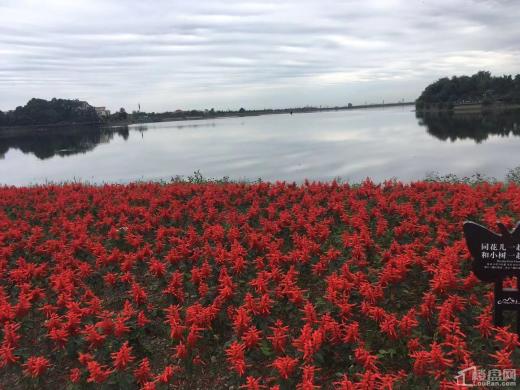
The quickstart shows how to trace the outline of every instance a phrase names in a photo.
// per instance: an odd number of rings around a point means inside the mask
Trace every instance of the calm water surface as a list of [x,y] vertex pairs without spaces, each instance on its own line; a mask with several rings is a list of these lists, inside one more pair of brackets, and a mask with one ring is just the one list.
[[124,127],[77,129],[64,128],[13,135],[0,134],[0,183],[18,185],[79,180],[98,183],[166,179],[179,175],[191,175],[198,169],[204,177],[221,178],[301,181],[305,179],[316,180],[329,180],[337,177],[354,182],[369,177],[377,181],[393,178],[409,181],[423,178],[430,172],[468,176],[476,172],[503,179],[507,170],[520,165],[520,114],[485,116],[454,116],[417,118],[410,106],[393,108],[324,112],[290,115],[274,115],[194,121],[157,123]]

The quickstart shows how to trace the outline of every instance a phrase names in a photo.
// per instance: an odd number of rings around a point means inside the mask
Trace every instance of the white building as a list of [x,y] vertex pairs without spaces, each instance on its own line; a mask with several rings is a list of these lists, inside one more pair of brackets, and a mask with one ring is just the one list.
[[110,111],[105,108],[107,107],[103,106],[99,106],[101,107],[94,107],[96,112],[97,113],[99,117],[106,117],[110,116]]

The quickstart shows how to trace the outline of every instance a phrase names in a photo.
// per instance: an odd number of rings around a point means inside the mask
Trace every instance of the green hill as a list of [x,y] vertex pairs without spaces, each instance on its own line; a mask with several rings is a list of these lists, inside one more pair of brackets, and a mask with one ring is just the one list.
[[84,101],[77,100],[58,99],[54,98],[49,101],[42,99],[33,98],[24,106],[20,106],[13,110],[5,112],[0,111],[0,126],[48,125],[54,124],[83,123],[88,123],[99,122],[100,120],[93,106]]
[[492,76],[490,72],[485,71],[481,71],[471,76],[454,76],[450,78],[445,77],[427,86],[416,101],[416,105],[417,109],[423,109],[440,108],[449,109],[456,105],[472,103],[486,105],[490,105],[497,102],[509,104],[520,104],[520,73],[515,76],[507,75],[498,77]]

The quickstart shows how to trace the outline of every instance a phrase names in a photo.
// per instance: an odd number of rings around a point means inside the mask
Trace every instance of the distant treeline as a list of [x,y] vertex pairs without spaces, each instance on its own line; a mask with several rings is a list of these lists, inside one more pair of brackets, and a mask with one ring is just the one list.
[[128,114],[123,107],[111,115],[104,107],[95,108],[85,101],[60,99],[53,98],[49,101],[42,99],[33,98],[24,106],[20,106],[13,110],[5,112],[0,111],[0,127],[62,125],[95,124],[125,124],[185,120],[219,118],[224,117],[251,116],[271,114],[291,114],[313,112],[375,107],[389,107],[413,104],[409,102],[404,102],[355,106],[350,103],[344,106],[324,107],[317,107],[309,106],[292,108],[249,110],[242,108],[238,110],[216,110],[212,108],[204,110],[181,110],[162,112],[161,113],[136,111]]
[[241,108],[238,110],[217,110],[213,109],[207,110],[179,110],[172,112],[164,112],[160,113],[152,112],[139,112],[135,111],[128,115],[128,121],[131,123],[139,123],[165,121],[185,120],[194,119],[205,119],[242,116],[253,116],[275,114],[291,114],[306,113],[326,111],[334,111],[350,109],[367,108],[405,106],[415,104],[412,102],[403,102],[380,104],[369,104],[353,106],[350,102],[345,106],[330,106],[322,107],[310,106],[289,108],[273,109],[260,109],[248,110]]
[[95,109],[86,102],[78,100],[57,99],[55,98],[49,101],[42,99],[33,98],[24,106],[20,106],[13,110],[5,112],[0,111],[0,126],[46,125],[64,123],[95,123],[100,121]]
[[[213,109],[207,110],[184,110],[170,111],[158,113],[154,112],[139,112],[135,111],[129,114],[129,120],[134,123],[154,122],[167,121],[213,118],[244,116],[251,116],[282,113],[298,113],[319,111],[325,109],[314,107],[301,107],[303,108],[281,109],[272,109],[248,110],[241,108],[238,110],[217,110]],[[330,108],[331,109],[340,109],[340,107]]]
[[473,103],[485,105],[490,105],[498,102],[508,104],[520,104],[520,73],[515,76],[507,75],[496,77],[492,76],[490,72],[486,71],[481,71],[471,76],[454,76],[450,78],[445,77],[427,86],[420,96],[416,101],[416,107],[419,109],[442,108],[451,108],[456,105]]

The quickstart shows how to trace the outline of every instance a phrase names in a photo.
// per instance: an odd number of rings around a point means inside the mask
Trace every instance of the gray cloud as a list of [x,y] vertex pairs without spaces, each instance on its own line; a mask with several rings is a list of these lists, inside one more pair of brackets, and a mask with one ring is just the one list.
[[0,0],[0,109],[10,109],[34,96],[48,98],[56,96],[85,99],[96,105],[106,105],[113,109],[123,106],[132,111],[139,101],[144,109],[157,111],[181,108],[236,108],[241,106],[255,108],[306,105],[329,105],[415,98],[425,85],[439,77],[487,69],[498,74],[519,72],[520,56],[520,6],[515,1],[451,0],[422,1],[386,0],[352,1],[339,0],[249,1],[230,0],[222,1],[153,1],[48,0],[44,2],[32,0]]

